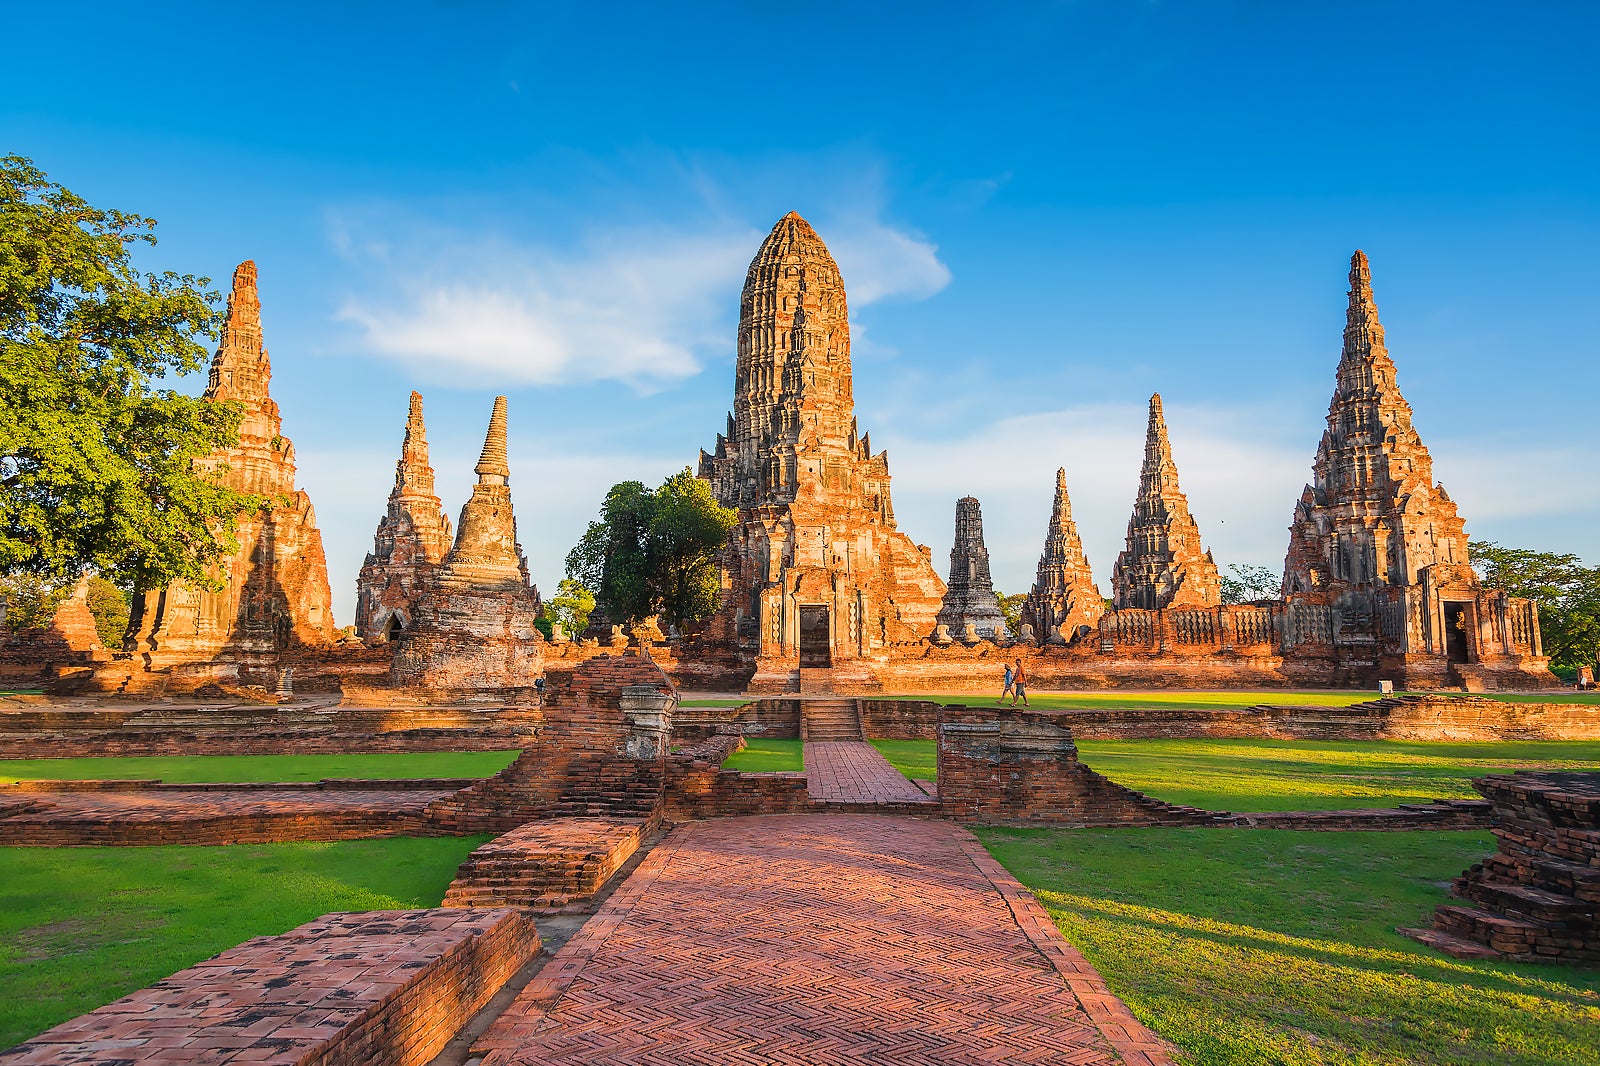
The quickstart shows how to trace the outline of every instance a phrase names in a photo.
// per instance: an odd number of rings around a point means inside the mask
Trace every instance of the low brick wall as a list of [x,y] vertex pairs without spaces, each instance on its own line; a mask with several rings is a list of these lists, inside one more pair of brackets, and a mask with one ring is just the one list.
[[464,782],[449,780],[389,782],[345,781],[250,785],[228,784],[167,784],[135,781],[65,782],[36,781],[0,786],[0,845],[47,846],[111,845],[136,846],[173,844],[196,845],[314,841],[440,834],[424,817],[427,806],[457,791]]
[[680,707],[676,710],[673,725],[674,742],[698,742],[716,733],[734,731],[750,736],[777,738],[797,738],[800,734],[801,704],[798,699],[760,698],[736,707]]
[[726,758],[745,747],[744,736],[738,733],[726,733],[709,737],[700,744],[675,752],[669,762],[663,814],[671,820],[690,820],[730,816],[804,812],[812,807],[807,778],[803,773],[745,773],[721,767]]
[[939,800],[945,816],[968,822],[1036,823],[1082,825],[1208,825],[1217,822],[1217,813],[1165,803],[1110,781],[1079,762],[1072,732],[1054,715],[1008,708],[945,706],[939,722],[937,766]]
[[591,898],[638,849],[648,828],[644,820],[562,819],[527,824],[479,847],[462,864],[441,905],[445,907],[522,907],[544,912],[564,910]]
[[0,758],[262,754],[339,754],[359,752],[473,751],[517,749],[534,741],[543,718],[540,708],[521,706],[470,708],[442,707],[355,708],[324,705],[98,706],[41,704],[0,709]]
[[1395,808],[1368,808],[1362,809],[1234,814],[1216,824],[1250,828],[1291,830],[1340,831],[1468,830],[1489,828],[1493,823],[1493,806],[1485,800],[1440,800],[1422,804],[1403,804]]
[[1523,961],[1564,962],[1588,966],[1600,965],[1600,772],[1525,772],[1489,775],[1473,783],[1493,804],[1499,853],[1469,868],[1453,882],[1452,892],[1461,902],[1438,906],[1430,929],[1402,930],[1425,943],[1461,957],[1501,957]]
[[278,937],[258,937],[120,1000],[51,1029],[0,1056],[5,1066],[36,1066],[66,1062],[120,1066],[144,1062],[252,1063],[303,1066],[421,1066],[433,1059],[462,1025],[541,949],[536,929],[528,915],[511,909],[438,909],[327,915]]

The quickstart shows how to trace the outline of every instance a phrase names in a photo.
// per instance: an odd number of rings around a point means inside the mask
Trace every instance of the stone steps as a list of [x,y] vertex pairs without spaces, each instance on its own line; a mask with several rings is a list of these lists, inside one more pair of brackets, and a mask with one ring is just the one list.
[[1546,923],[1565,923],[1580,920],[1593,911],[1592,906],[1569,896],[1530,886],[1510,883],[1462,878],[1455,883],[1455,895],[1485,909],[1508,917]]
[[1501,953],[1485,945],[1472,940],[1450,934],[1434,928],[1397,928],[1397,932],[1436,950],[1456,958],[1490,960],[1503,958]]
[[857,699],[813,699],[802,701],[802,739],[808,742],[841,741],[861,741],[865,740]]
[[1482,879],[1524,885],[1566,895],[1592,904],[1600,903],[1600,867],[1592,867],[1558,859],[1515,857],[1497,854],[1476,865],[1472,870],[1481,872]]

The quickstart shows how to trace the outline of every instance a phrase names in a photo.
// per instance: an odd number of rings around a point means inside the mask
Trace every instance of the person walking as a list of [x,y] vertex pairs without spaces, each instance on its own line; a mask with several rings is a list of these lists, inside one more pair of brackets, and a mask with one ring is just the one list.
[[1021,658],[1015,662],[1015,669],[1011,673],[1011,681],[1013,693],[1011,706],[1016,706],[1017,699],[1020,698],[1024,707],[1028,706],[1026,691],[1026,677]]
[[1006,696],[1012,694],[1013,686],[1013,671],[1010,663],[1006,663],[1005,666],[1003,691],[1001,697],[996,701],[998,705],[1004,702]]

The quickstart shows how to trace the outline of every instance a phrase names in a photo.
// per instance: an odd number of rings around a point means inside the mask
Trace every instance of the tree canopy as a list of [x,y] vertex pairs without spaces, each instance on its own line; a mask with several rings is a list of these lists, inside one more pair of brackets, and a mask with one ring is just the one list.
[[1228,566],[1230,573],[1220,575],[1220,597],[1223,604],[1244,604],[1259,600],[1275,600],[1280,597],[1282,588],[1282,575],[1264,566],[1234,563]]
[[217,322],[217,293],[204,290],[210,280],[171,272],[143,273],[132,263],[135,247],[155,244],[154,221],[138,215],[98,209],[54,182],[24,157],[0,156],[0,487],[0,574],[26,573],[69,580],[90,569],[128,589],[153,589],[179,577],[211,585],[210,564],[232,548],[237,516],[265,502],[230,489],[195,468],[192,461],[236,441],[241,410],[157,387],[163,380],[202,369]]
[[1545,655],[1551,659],[1552,670],[1569,675],[1582,665],[1593,665],[1600,650],[1600,568],[1585,567],[1577,555],[1550,553],[1505,547],[1491,541],[1473,541],[1469,543],[1470,558],[1484,584],[1534,601],[1538,608],[1540,632]]
[[596,601],[614,623],[629,624],[654,615],[677,625],[706,619],[720,606],[720,578],[715,558],[737,520],[737,511],[721,507],[712,496],[708,485],[685,468],[652,490],[636,480],[618,483],[606,495],[599,520],[592,522],[567,559],[568,575],[593,593]]

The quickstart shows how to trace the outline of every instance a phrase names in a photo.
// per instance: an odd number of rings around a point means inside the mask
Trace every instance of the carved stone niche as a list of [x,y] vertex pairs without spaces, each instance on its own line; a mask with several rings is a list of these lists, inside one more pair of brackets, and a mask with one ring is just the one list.
[[677,702],[677,696],[650,685],[624,686],[618,703],[629,723],[630,730],[623,742],[621,754],[630,759],[652,760],[664,757],[668,753],[674,706]]

